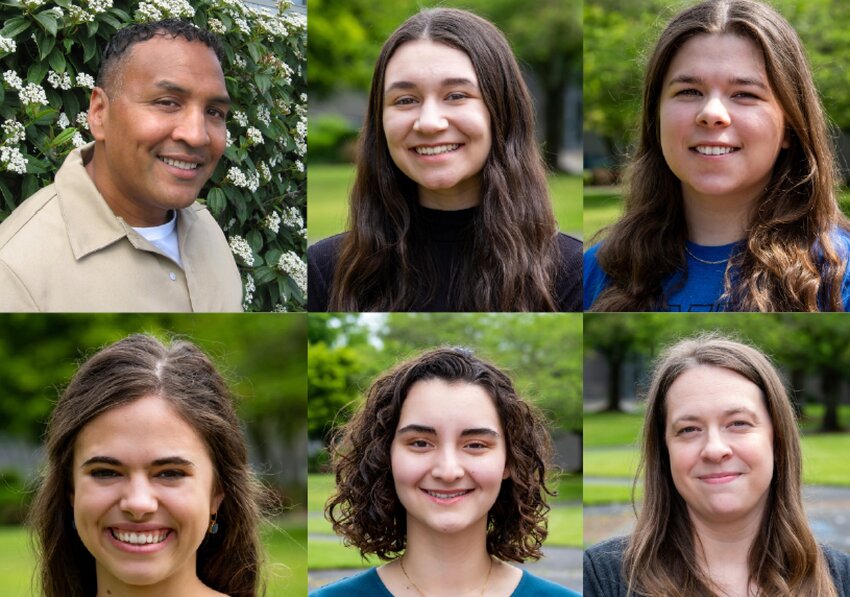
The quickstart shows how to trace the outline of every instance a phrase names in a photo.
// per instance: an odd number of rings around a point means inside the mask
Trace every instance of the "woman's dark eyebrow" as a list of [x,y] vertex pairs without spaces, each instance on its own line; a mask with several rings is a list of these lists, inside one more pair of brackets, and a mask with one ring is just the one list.
[[[472,80],[464,77],[458,77],[456,78],[448,78],[441,81],[441,86],[445,87],[450,86],[467,86],[477,88],[477,84]],[[416,88],[416,84],[410,81],[393,81],[386,89],[384,93],[388,93],[393,90],[398,89],[406,90]]]
[[421,425],[415,424],[411,424],[397,430],[396,434],[401,434],[413,432],[416,433],[421,433],[425,434],[436,435],[436,430],[432,427]]
[[105,464],[115,466],[120,466],[122,465],[121,461],[115,458],[107,456],[93,456],[82,463],[81,468],[91,465],[96,464]]
[[[765,90],[768,88],[766,84],[759,79],[755,79],[746,77],[730,77],[729,84],[733,85],[754,86]],[[691,84],[703,84],[704,80],[700,77],[694,76],[695,75],[681,74],[671,79],[668,84],[668,87],[678,83]]]
[[[155,460],[151,463],[153,466],[174,465],[190,466],[195,467],[194,463],[186,459],[179,456],[172,456]],[[113,466],[120,466],[124,465],[121,461],[113,457],[107,456],[93,456],[82,463],[81,468],[95,464],[105,464]]]
[[464,429],[461,433],[461,437],[474,436],[488,436],[498,438],[502,436],[496,431],[491,428],[481,428],[476,428]]

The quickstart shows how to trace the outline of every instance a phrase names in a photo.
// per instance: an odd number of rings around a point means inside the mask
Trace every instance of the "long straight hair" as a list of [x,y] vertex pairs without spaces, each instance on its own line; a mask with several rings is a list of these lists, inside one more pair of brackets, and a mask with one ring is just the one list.
[[761,528],[748,554],[749,579],[758,587],[759,596],[838,597],[825,560],[807,522],[801,498],[802,463],[798,428],[794,413],[781,379],[767,357],[753,347],[712,334],[682,341],[669,348],[660,356],[653,375],[646,400],[641,459],[635,481],[635,491],[640,477],[644,477],[644,499],[625,553],[623,576],[628,582],[629,594],[675,597],[722,594],[700,566],[693,528],[685,502],[676,489],[670,472],[670,459],[665,440],[667,392],[675,380],[687,370],[700,366],[721,367],[741,375],[760,389],[773,428],[774,442],[773,450],[774,468]]
[[681,184],[663,158],[659,130],[659,110],[663,80],[676,53],[689,40],[700,34],[734,34],[753,41],[762,53],[770,85],[784,113],[789,147],[780,151],[769,182],[750,220],[743,249],[732,257],[725,272],[723,302],[728,310],[755,311],[843,311],[841,288],[846,262],[838,254],[834,242],[836,231],[849,228],[835,198],[836,179],[833,150],[822,107],[802,44],[793,28],[771,7],[753,0],[707,0],[685,10],[667,24],[647,65],[639,145],[630,167],[623,217],[608,229],[597,254],[599,265],[611,281],[591,307],[596,311],[634,311],[664,309],[663,281],[686,268],[685,243],[687,235]]
[[535,138],[533,104],[511,49],[501,32],[489,22],[467,11],[440,8],[425,10],[408,19],[389,38],[382,49],[373,74],[368,111],[360,137],[357,158],[357,174],[350,200],[349,231],[343,242],[331,288],[330,311],[409,311],[428,289],[436,288],[436,270],[422,234],[416,184],[395,165],[389,152],[383,127],[384,80],[388,62],[400,46],[413,40],[431,40],[462,51],[471,59],[492,125],[492,146],[482,170],[482,197],[474,218],[467,249],[457,254],[458,268],[453,274],[452,308],[463,311],[557,311],[554,287],[558,261],[557,230],[549,199],[545,171]]

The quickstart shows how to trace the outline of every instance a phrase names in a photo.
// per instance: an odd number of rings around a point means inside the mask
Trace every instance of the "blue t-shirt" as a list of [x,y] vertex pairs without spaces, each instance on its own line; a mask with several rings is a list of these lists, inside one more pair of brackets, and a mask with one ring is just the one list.
[[[393,597],[381,580],[375,567],[322,587],[309,593],[309,597]],[[536,576],[524,570],[520,582],[510,597],[579,597],[579,593]]]
[[[723,292],[723,280],[729,257],[741,246],[740,242],[719,246],[704,246],[686,241],[686,272],[679,272],[667,278],[662,285],[666,303],[665,311],[686,312],[700,312],[725,311],[725,304],[719,300]],[[599,266],[596,256],[601,243],[597,243],[584,254],[583,273],[584,310],[589,310],[594,302],[608,284],[608,277]],[[850,255],[850,234],[840,229],[835,235],[834,240],[837,253],[847,259]],[[842,300],[845,311],[850,311],[850,266],[848,266],[842,284]]]

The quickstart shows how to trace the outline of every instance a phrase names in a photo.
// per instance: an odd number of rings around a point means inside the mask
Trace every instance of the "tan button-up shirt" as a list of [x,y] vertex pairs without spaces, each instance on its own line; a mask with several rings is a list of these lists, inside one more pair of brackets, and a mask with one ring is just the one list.
[[182,268],[141,236],[121,218],[114,215],[84,168],[84,154],[89,157],[93,143],[70,153],[56,175],[55,181],[22,203],[0,226],[0,311],[17,311],[204,312],[241,311],[242,284],[234,259],[223,233],[206,208],[198,203],[177,212],[177,232]]

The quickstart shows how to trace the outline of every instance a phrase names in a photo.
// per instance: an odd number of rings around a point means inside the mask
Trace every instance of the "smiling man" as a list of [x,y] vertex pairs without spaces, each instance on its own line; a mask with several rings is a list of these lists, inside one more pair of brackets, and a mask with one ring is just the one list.
[[220,62],[221,48],[215,36],[181,20],[131,25],[115,34],[105,50],[88,111],[90,129],[95,141],[69,154],[53,182],[20,205],[0,227],[0,311],[236,311],[241,309],[241,280],[226,239],[209,212],[195,200],[224,152],[227,135],[225,121],[230,104]]

